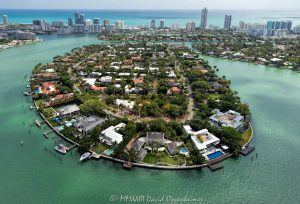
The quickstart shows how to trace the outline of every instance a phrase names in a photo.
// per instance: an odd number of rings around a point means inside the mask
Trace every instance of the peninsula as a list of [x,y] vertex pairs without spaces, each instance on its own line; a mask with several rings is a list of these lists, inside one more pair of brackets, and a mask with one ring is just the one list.
[[151,166],[185,167],[191,167],[225,159],[231,155],[238,155],[251,134],[250,121],[250,112],[247,105],[241,103],[237,93],[230,89],[230,82],[224,77],[218,77],[216,68],[211,66],[188,47],[175,44],[163,44],[141,42],[137,43],[127,43],[92,45],[74,49],[63,56],[55,56],[52,63],[36,65],[32,72],[31,84],[32,96],[40,112],[57,132],[79,145],[78,149],[80,153],[88,152],[118,161],[128,161]]

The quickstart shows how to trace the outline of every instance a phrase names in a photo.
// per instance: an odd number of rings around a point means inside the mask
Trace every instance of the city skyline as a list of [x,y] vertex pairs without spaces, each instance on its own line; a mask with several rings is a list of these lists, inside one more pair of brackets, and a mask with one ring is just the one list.
[[[275,3],[271,0],[260,1],[256,0],[249,2],[250,1],[233,0],[229,0],[225,2],[221,0],[215,0],[211,1],[205,0],[200,1],[198,0],[189,0],[185,1],[177,0],[172,0],[158,1],[160,0],[145,1],[141,4],[139,0],[102,0],[100,4],[98,0],[91,0],[87,3],[79,0],[74,0],[71,2],[67,1],[55,0],[47,0],[43,1],[35,0],[28,0],[22,1],[22,5],[18,0],[0,0],[2,10],[3,9],[164,9],[168,10],[177,9],[201,9],[204,7],[211,9],[220,9],[224,10],[229,9],[262,10],[266,9],[271,10],[283,10],[281,9],[294,10],[298,7],[300,10],[300,2],[295,0],[289,0]],[[230,8],[226,7],[230,4]]]

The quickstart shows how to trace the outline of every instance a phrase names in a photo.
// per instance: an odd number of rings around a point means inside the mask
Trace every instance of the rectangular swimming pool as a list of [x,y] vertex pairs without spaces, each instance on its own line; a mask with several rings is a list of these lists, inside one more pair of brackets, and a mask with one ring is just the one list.
[[207,155],[208,159],[211,160],[219,157],[223,155],[223,152],[219,151],[217,151],[213,153]]

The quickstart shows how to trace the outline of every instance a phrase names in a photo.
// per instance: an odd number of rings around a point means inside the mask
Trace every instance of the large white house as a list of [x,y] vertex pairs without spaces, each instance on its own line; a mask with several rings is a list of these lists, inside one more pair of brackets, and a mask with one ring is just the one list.
[[123,140],[123,135],[119,134],[121,133],[116,132],[127,125],[123,123],[121,123],[115,126],[111,126],[101,132],[100,140],[102,140],[104,139],[107,144],[110,145],[111,145],[116,142],[118,144],[122,142]]
[[122,106],[123,106],[130,109],[133,109],[135,104],[135,101],[131,101],[119,99],[116,99],[115,103],[117,104],[115,105]]
[[193,131],[191,127],[189,125],[185,125],[184,128],[185,132],[190,136],[193,143],[197,149],[200,153],[204,153],[207,149],[220,143],[220,139],[215,136],[206,129],[205,129],[198,131]]
[[103,83],[108,83],[112,82],[112,77],[110,76],[105,76],[101,77],[100,81]]
[[216,125],[220,125],[219,124],[224,127],[231,127],[235,129],[238,129],[243,125],[244,121],[245,118],[239,113],[232,110],[230,110],[224,113],[218,110],[217,110],[216,114],[213,115],[209,118],[212,124]]

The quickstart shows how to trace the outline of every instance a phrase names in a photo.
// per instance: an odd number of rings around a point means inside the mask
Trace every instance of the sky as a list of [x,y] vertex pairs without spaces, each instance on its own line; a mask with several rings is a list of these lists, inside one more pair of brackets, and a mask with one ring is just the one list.
[[239,9],[248,9],[271,10],[284,10],[282,9],[291,10],[300,10],[300,0],[0,0],[0,8],[5,9],[5,8],[18,9],[22,8],[25,9],[94,9],[200,9],[204,7],[208,7],[210,9],[222,9],[226,10]]

